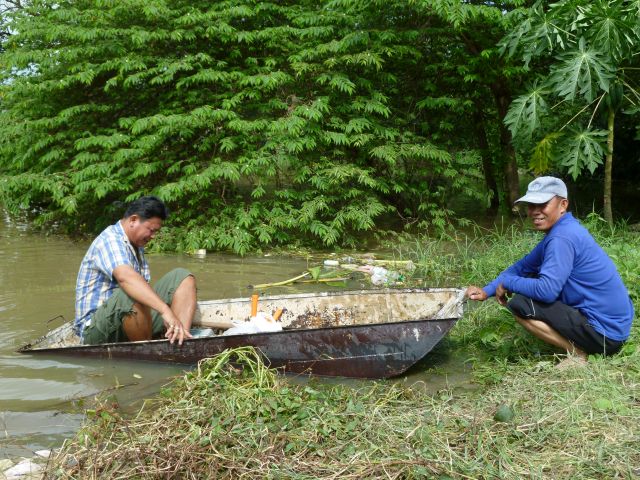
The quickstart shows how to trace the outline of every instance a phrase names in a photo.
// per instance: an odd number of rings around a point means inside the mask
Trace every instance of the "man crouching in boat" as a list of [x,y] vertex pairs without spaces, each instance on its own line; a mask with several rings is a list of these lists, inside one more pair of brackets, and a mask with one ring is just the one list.
[[529,184],[526,195],[516,201],[528,203],[528,214],[536,230],[544,232],[545,236],[530,253],[509,267],[484,288],[470,286],[466,291],[466,296],[473,300],[483,301],[494,295],[500,304],[507,306],[521,325],[528,331],[545,342],[563,349],[569,354],[562,364],[586,363],[587,354],[611,355],[618,352],[629,335],[634,311],[628,292],[613,262],[585,228],[568,211],[567,189],[563,181],[554,177],[539,177]]
[[144,256],[144,246],[157,234],[168,215],[167,208],[161,200],[152,196],[146,196],[133,201],[128,207],[122,219],[105,229],[91,244],[81,264],[76,284],[75,321],[74,327],[83,344],[91,344],[147,340],[164,336],[172,343],[177,340],[180,346],[185,338],[191,338],[190,329],[196,306],[196,287],[195,278],[188,270],[180,268],[174,269],[159,280],[154,289],[149,285],[150,277],[149,266]]

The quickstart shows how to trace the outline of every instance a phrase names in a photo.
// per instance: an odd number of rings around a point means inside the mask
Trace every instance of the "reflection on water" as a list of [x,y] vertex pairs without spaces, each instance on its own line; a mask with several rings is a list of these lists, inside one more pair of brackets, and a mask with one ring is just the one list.
[[[4,219],[0,224],[0,458],[17,455],[28,456],[29,452],[59,446],[64,438],[71,436],[83,420],[77,403],[83,399],[92,400],[98,392],[113,394],[124,411],[135,412],[142,400],[155,394],[170,378],[182,373],[186,366],[134,361],[114,361],[56,356],[26,355],[15,353],[18,348],[73,317],[74,289],[78,266],[90,242],[75,242],[63,237],[31,234],[24,225],[16,224]],[[292,258],[248,257],[210,254],[201,259],[185,255],[148,255],[153,280],[179,265],[190,269],[197,278],[199,299],[248,297],[252,292],[248,285],[285,280],[298,275],[309,267],[304,260]],[[412,370],[406,381],[438,385],[439,374],[426,374],[424,367]],[[325,285],[304,284],[296,287],[281,287],[270,289],[269,294],[290,293],[294,291],[313,291],[330,289]],[[461,359],[446,359],[440,368],[458,370]],[[354,281],[349,288],[358,289],[368,286]]]

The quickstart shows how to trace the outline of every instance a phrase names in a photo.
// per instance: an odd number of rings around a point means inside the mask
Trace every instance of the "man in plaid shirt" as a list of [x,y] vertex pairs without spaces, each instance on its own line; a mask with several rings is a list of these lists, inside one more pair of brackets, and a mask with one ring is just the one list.
[[196,287],[195,278],[188,270],[181,268],[174,269],[159,280],[155,287],[151,289],[149,267],[144,255],[144,246],[157,234],[168,215],[166,207],[162,201],[152,196],[146,196],[131,202],[122,219],[105,229],[92,243],[81,264],[76,284],[75,329],[83,344],[146,340],[164,335],[172,343],[177,340],[180,345],[185,338],[191,338],[190,329],[196,306]]

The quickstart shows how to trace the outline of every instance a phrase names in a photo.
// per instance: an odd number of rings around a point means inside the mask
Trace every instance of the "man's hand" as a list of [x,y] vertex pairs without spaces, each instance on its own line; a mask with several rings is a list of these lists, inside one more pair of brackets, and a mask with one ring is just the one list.
[[169,307],[162,315],[164,324],[166,329],[165,337],[172,343],[177,340],[180,346],[186,338],[192,338],[192,336],[188,330],[181,323]]
[[498,302],[499,303],[504,306],[506,306],[510,296],[511,296],[511,292],[504,288],[504,287],[501,283],[497,286],[496,291],[496,298]]
[[469,286],[465,292],[465,296],[471,300],[482,301],[486,300],[488,297],[486,293],[482,288],[475,286]]
[[193,337],[182,324],[170,307],[159,297],[142,276],[138,273],[129,265],[122,265],[117,267],[113,270],[113,274],[122,290],[136,302],[160,313],[163,319],[163,323],[166,330],[165,336],[172,344],[176,339],[181,346],[184,339]]

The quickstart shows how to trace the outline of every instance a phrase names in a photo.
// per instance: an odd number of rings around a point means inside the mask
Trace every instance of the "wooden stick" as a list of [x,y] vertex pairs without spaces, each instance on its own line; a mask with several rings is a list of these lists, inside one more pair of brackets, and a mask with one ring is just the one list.
[[350,279],[347,277],[335,277],[333,278],[320,278],[313,280],[314,279],[304,280],[300,280],[297,282],[302,283],[306,283],[327,282],[331,282],[346,281]]
[[283,312],[283,308],[279,308],[274,312],[273,317],[275,321],[278,321]]
[[204,319],[194,319],[193,325],[195,326],[216,329],[221,329],[225,330],[230,328],[234,326],[232,322],[228,320]]

